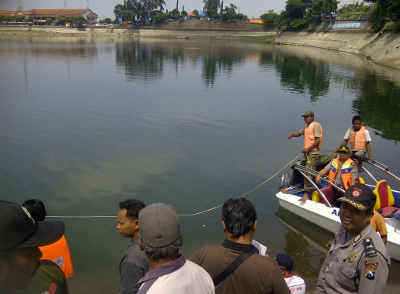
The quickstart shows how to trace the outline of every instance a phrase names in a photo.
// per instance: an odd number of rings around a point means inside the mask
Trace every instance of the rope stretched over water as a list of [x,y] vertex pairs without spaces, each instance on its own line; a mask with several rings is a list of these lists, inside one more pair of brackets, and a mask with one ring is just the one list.
[[[258,184],[248,191],[239,195],[234,198],[239,198],[246,197],[253,193],[280,174],[283,171],[288,168],[291,164],[297,160],[300,154],[297,154],[294,158],[287,163],[281,168],[272,175]],[[220,204],[215,206],[207,209],[191,213],[179,214],[178,215],[182,217],[191,217],[200,215],[208,213],[215,211],[223,206],[223,203]],[[47,216],[50,218],[54,218],[75,219],[98,219],[105,218],[103,219],[112,218],[116,218],[116,216]]]

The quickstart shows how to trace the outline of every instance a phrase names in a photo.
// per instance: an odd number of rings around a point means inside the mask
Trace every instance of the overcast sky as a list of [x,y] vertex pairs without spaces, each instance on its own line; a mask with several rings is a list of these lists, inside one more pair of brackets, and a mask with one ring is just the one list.
[[[276,10],[274,11],[279,12],[285,7],[286,0],[224,0],[225,5],[232,3],[239,7],[241,12],[249,16],[250,18],[257,17],[271,9]],[[124,0],[67,0],[67,8],[85,8],[88,6],[102,18],[105,17],[113,17],[113,9],[116,4],[121,4]],[[24,9],[41,8],[64,8],[64,0],[0,0],[0,9],[6,9],[15,10],[19,2],[23,2]],[[201,10],[203,4],[203,0],[179,0],[180,9],[184,5],[186,11],[191,11],[195,9]],[[176,4],[176,0],[165,0],[168,9],[174,8]],[[341,0],[340,4],[355,2],[355,0]]]

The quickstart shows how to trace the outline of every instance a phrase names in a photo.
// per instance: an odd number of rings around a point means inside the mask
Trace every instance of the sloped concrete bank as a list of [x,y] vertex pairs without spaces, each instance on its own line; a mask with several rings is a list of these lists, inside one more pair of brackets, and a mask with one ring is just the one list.
[[387,33],[383,34],[379,33],[374,34],[372,33],[348,31],[336,31],[338,32],[314,33],[307,33],[303,32],[295,33],[283,33],[276,37],[275,42],[276,44],[285,45],[300,46],[313,47],[331,50],[360,55],[375,63],[395,68],[400,69],[400,34],[391,34]]
[[108,28],[88,28],[81,30],[73,28],[51,27],[20,27],[0,26],[0,40],[25,39],[48,40],[79,40],[84,39],[92,41],[115,41],[127,39],[153,38],[168,39],[239,39],[243,38],[264,41],[271,41],[276,36],[276,32],[269,32],[222,30],[186,30],[156,29]]

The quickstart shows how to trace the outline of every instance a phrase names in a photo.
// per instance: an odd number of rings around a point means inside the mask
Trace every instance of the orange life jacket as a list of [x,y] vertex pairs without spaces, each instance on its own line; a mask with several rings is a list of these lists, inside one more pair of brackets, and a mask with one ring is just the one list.
[[[354,161],[350,158],[344,162],[341,167],[341,178],[342,184],[345,190],[346,190],[351,186],[354,184],[352,178],[351,169],[352,171],[352,163],[354,163]],[[339,158],[338,158],[331,160],[331,164],[329,174],[329,179],[333,182],[335,182],[336,176],[338,172],[339,164]]]
[[40,246],[39,248],[42,253],[42,260],[50,260],[57,264],[64,273],[66,278],[69,278],[73,276],[74,272],[69,249],[65,236],[63,235],[58,241],[52,244],[45,246]]
[[315,146],[311,151],[310,149],[311,152],[315,151],[319,151],[322,147],[323,131],[323,129],[320,123],[313,121],[313,122],[308,125],[309,126],[306,125],[304,129],[304,148],[309,148],[314,145],[316,139],[313,132],[313,127],[316,126],[320,128],[321,132],[320,140],[318,146]]
[[366,145],[367,141],[366,134],[366,130],[364,126],[362,126],[358,132],[354,131],[352,127],[350,130],[349,137],[350,147],[351,151],[366,151]]

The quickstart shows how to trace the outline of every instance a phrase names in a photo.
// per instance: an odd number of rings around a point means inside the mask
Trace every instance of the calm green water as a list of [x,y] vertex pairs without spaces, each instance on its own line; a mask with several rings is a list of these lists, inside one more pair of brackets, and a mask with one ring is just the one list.
[[[33,197],[44,199],[50,215],[116,215],[119,201],[133,197],[148,203],[159,201],[173,204],[181,214],[209,208],[249,190],[279,169],[301,149],[301,139],[288,141],[285,136],[304,125],[300,115],[305,110],[313,109],[325,129],[324,151],[331,151],[339,144],[354,114],[360,114],[372,132],[374,156],[399,171],[400,111],[400,72],[382,70],[351,56],[343,56],[315,49],[277,48],[246,43],[216,42],[178,42],[80,43],[10,42],[1,41],[0,46],[0,186],[0,198],[17,202]],[[116,219],[65,219],[76,275],[70,281],[72,293],[116,293],[119,259],[127,243],[115,229]],[[279,219],[310,230],[311,224],[301,224],[296,217],[278,209],[278,203],[274,197],[280,181],[276,179],[250,196],[258,211],[259,224],[256,238],[268,246],[272,255],[285,250],[296,258],[297,268],[312,286],[324,255],[302,235],[288,229]],[[219,210],[209,214],[193,217],[181,217],[185,241],[184,252],[188,255],[205,243],[223,241]],[[331,237],[327,233],[312,228],[310,240],[321,245]],[[393,275],[399,271],[396,263],[392,270],[391,287],[398,288]]]

